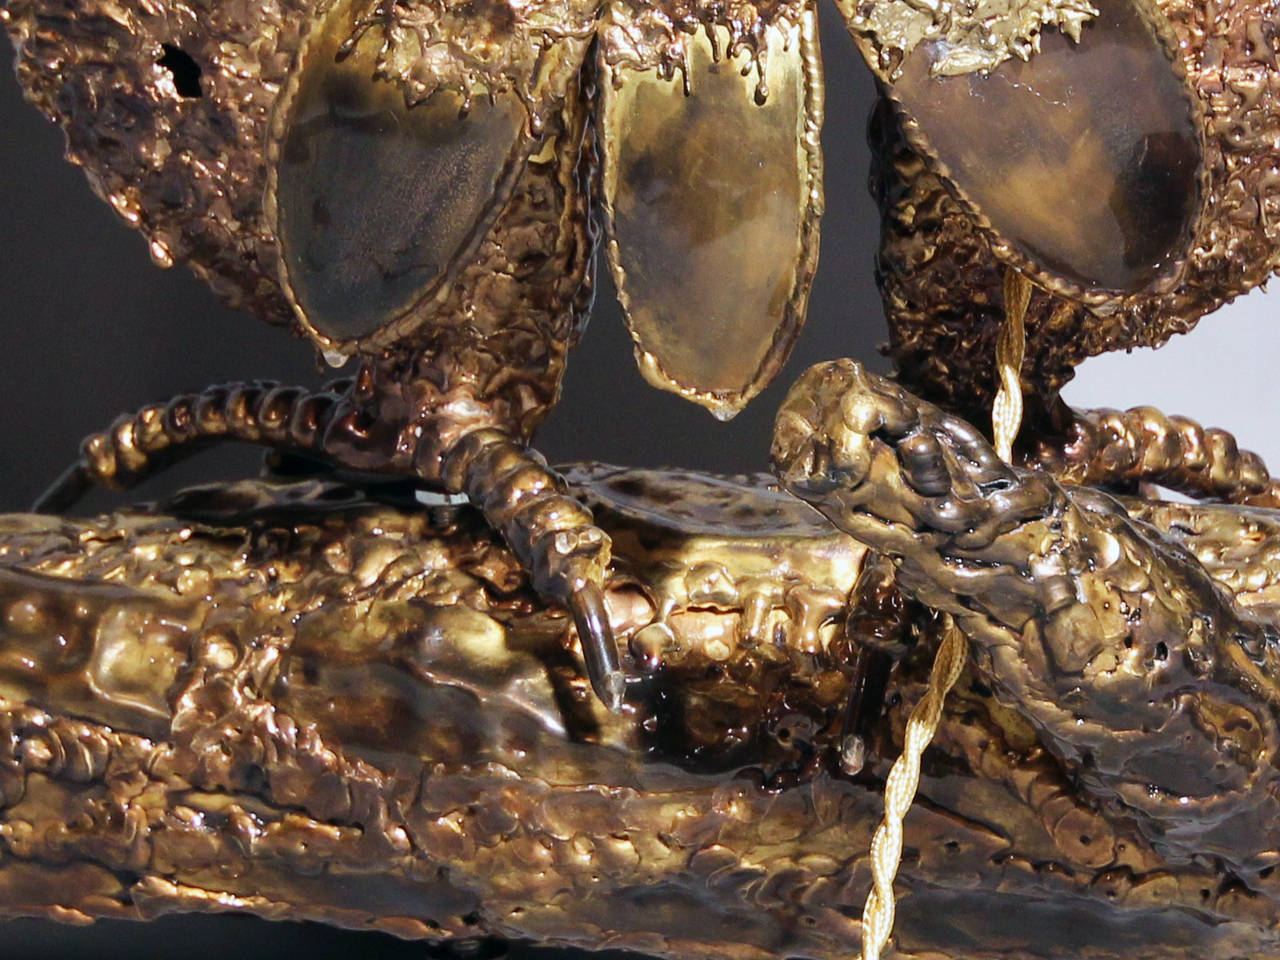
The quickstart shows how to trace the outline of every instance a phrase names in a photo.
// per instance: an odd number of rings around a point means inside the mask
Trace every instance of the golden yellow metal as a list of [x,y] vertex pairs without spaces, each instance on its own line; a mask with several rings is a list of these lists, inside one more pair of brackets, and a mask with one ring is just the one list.
[[[518,559],[468,507],[391,506],[334,483],[244,484],[188,492],[170,507],[78,520],[30,515],[0,516],[0,840],[0,911],[76,922],[216,911],[314,921],[432,941],[494,935],[561,944],[613,944],[664,957],[758,960],[781,954],[839,960],[864,949],[856,908],[872,872],[872,843],[890,757],[905,751],[910,715],[964,644],[913,611],[915,651],[899,663],[874,724],[870,768],[851,778],[838,767],[850,598],[868,549],[768,481],[593,466],[564,472],[616,545],[607,596],[635,678],[621,714],[588,697],[568,616],[536,597]],[[920,766],[919,801],[905,817],[894,949],[902,958],[1129,957],[1136,949],[1178,958],[1280,954],[1273,920],[1280,889],[1265,876],[1242,892],[1236,872],[1275,845],[1270,756],[1280,738],[1273,716],[1275,678],[1224,632],[1246,611],[1275,609],[1280,532],[1274,511],[1126,500],[1139,526],[1096,512],[1082,490],[1003,530],[979,556],[1025,558],[1035,542],[1086,551],[1067,592],[993,561],[965,579],[986,613],[939,593],[977,649],[971,682],[955,683]],[[1050,617],[1046,595],[1060,624],[1114,607],[1098,647],[1072,646],[1072,633],[1016,633],[1004,624]],[[879,428],[871,497],[841,523],[904,497],[882,486],[904,468]],[[947,573],[947,559],[926,566],[938,530],[903,535],[913,591]],[[1075,757],[1080,736],[1102,753],[1109,803],[1101,803]],[[1048,477],[1001,468],[1005,482],[987,488],[1009,508]],[[1214,777],[1193,794],[1151,790],[1191,762]],[[965,439],[952,482],[997,458]],[[1151,708],[1214,723],[1143,730]],[[1100,667],[1129,640],[1133,659],[1110,671],[1076,670],[1072,652]],[[1192,653],[1216,672],[1168,685]],[[883,381],[867,381],[877,393],[863,410],[906,402]],[[929,414],[929,428],[954,443],[958,424]],[[1035,639],[1051,644],[1057,668],[1044,669]],[[1219,815],[1241,817],[1244,830],[1221,830]],[[1087,711],[1114,704],[1105,727]],[[878,538],[901,524],[865,525]],[[1178,825],[1151,837],[1146,823]]]
[[938,51],[929,68],[934,76],[949,76],[992,71],[1011,57],[1026,60],[1039,51],[1042,31],[1055,28],[1078,43],[1084,25],[1098,15],[1098,9],[1087,0],[962,0],[958,3],[947,0],[875,0],[859,3],[849,0],[836,0],[853,34],[869,43],[881,68],[892,77],[903,60],[923,43],[936,47]]
[[1032,283],[1014,268],[1007,268],[1004,289],[1005,320],[999,332],[996,348],[996,362],[1001,385],[993,403],[991,416],[995,449],[1006,462],[1013,462],[1013,448],[1023,417],[1023,397],[1021,374],[1025,353],[1025,336],[1024,321],[1032,290]]
[[870,857],[872,863],[873,885],[866,899],[862,916],[862,943],[861,960],[878,960],[893,931],[896,912],[896,899],[893,886],[900,865],[904,838],[903,821],[914,801],[919,785],[922,756],[937,732],[946,698],[963,671],[967,655],[967,640],[949,617],[944,617],[941,642],[928,678],[928,687],[922,699],[913,707],[907,722],[902,753],[894,763],[885,782],[884,792],[885,812],[871,842]]
[[780,20],[766,26],[763,53],[734,56],[731,32],[713,25],[685,39],[685,59],[678,74],[666,74],[658,67],[635,67],[626,59],[613,66],[605,49],[602,56],[600,125],[603,157],[602,184],[609,260],[643,375],[649,382],[705,406],[721,420],[734,416],[777,373],[801,328],[818,255],[818,222],[822,209],[821,127],[823,98],[814,10],[805,10],[795,22]]
[[[185,495],[180,518],[138,511],[82,522],[29,515],[0,521],[0,910],[74,920],[218,909],[379,929],[427,941],[488,935],[722,960],[875,955],[898,913],[895,949],[908,957],[1279,956],[1277,721],[1280,487],[1228,434],[1150,410],[1066,412],[1055,391],[1084,353],[1163,336],[1271,274],[1280,260],[1276,137],[1280,85],[1275,0],[1229,0],[1211,11],[1183,0],[951,6],[882,2],[844,11],[893,103],[876,121],[885,241],[880,260],[899,383],[840,361],[807,373],[780,412],[773,457],[789,495],[769,480],[547,466],[527,444],[551,405],[591,297],[595,205],[609,206],[610,250],[647,376],[727,415],[772,377],[798,329],[816,254],[821,80],[811,10],[797,2],[597,0],[213,3],[10,0],[2,11],[30,97],[67,130],[70,155],[164,264],[188,262],[226,298],[312,338],[330,360],[359,355],[355,375],[326,392],[238,382],[146,406],[94,436],[43,506],[64,508],[92,482],[126,485],[214,439],[241,439],[411,488],[464,494],[471,506],[395,507],[330,483],[240,486]],[[735,315],[697,279],[662,288],[662,271],[695,259],[703,233],[722,247],[696,272],[751,297]],[[999,454],[959,413],[996,395]],[[1116,498],[1154,482],[1232,506]],[[678,193],[645,209],[644,151]],[[916,398],[903,382],[953,401],[946,410]],[[863,924],[854,906],[870,878],[876,891]],[[974,682],[953,685],[969,643]]]

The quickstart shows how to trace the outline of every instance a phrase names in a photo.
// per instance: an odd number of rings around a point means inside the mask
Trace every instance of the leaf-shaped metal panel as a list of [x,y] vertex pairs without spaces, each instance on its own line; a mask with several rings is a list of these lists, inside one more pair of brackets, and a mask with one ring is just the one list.
[[1198,105],[1161,15],[1139,0],[1104,0],[1095,17],[1082,24],[1078,43],[1056,30],[1043,30],[1030,60],[1008,59],[988,73],[937,76],[950,47],[944,38],[919,43],[891,70],[871,37],[859,35],[859,46],[889,85],[889,94],[902,112],[907,138],[963,201],[990,238],[996,255],[1019,266],[1057,294],[1098,303],[1124,293],[1167,287],[1176,281],[1203,208],[1204,153]]
[[650,382],[703,405],[724,420],[734,415],[779,370],[800,328],[817,255],[821,192],[820,130],[822,96],[812,12],[796,23],[779,22],[764,28],[770,36],[757,62],[720,54],[712,40],[718,27],[687,37],[684,75],[603,63],[601,124],[610,261],[643,374]]
[[410,108],[401,86],[375,76],[378,49],[371,33],[346,50],[341,45],[353,33],[352,17],[341,4],[311,36],[300,58],[296,81],[282,94],[272,179],[275,223],[281,246],[284,283],[305,326],[324,343],[340,344],[371,336],[440,288],[477,245],[505,201],[530,149],[525,107],[512,90],[483,98],[443,87]]

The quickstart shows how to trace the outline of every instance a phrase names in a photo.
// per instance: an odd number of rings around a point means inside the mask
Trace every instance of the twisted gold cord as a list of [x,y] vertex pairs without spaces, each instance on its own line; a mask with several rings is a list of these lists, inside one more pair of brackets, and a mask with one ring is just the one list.
[[[870,845],[873,885],[864,904],[861,960],[878,960],[893,930],[896,908],[893,885],[901,858],[904,818],[912,805],[918,787],[922,754],[936,733],[945,699],[963,669],[967,652],[965,637],[947,616],[944,635],[930,673],[928,691],[912,711],[907,724],[902,753],[892,767],[885,786],[885,813]],[[1025,320],[1033,285],[1012,266],[1006,270],[1004,285],[1005,321],[998,335],[996,357],[1000,386],[992,408],[992,423],[996,450],[1003,461],[1012,462],[1012,447],[1020,428],[1023,414],[1023,399],[1020,376],[1025,354]]]
[[892,767],[885,785],[885,808],[883,818],[873,838],[870,853],[874,884],[865,903],[862,922],[862,960],[878,960],[893,928],[896,908],[893,885],[901,858],[903,838],[903,819],[912,805],[919,781],[921,756],[935,735],[946,696],[958,678],[965,664],[967,649],[965,637],[948,615],[945,624],[944,634],[930,673],[928,690],[912,711],[907,723],[902,753]]
[[1012,462],[1012,448],[1020,427],[1023,414],[1023,400],[1020,377],[1025,351],[1025,332],[1024,323],[1033,287],[1028,279],[1014,268],[1008,267],[1005,274],[1004,286],[1005,320],[997,337],[996,358],[1000,386],[992,408],[994,446],[1000,457],[1007,462]]

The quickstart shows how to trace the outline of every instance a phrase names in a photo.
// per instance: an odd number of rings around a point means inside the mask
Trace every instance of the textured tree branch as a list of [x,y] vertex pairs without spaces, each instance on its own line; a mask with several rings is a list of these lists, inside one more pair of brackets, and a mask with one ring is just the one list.
[[[139,510],[86,522],[20,514],[0,519],[0,911],[69,920],[231,910],[437,939],[487,935],[682,957],[849,956],[858,949],[868,843],[880,814],[880,786],[928,669],[931,643],[918,643],[894,673],[867,769],[854,778],[840,773],[839,744],[853,637],[870,619],[845,609],[866,550],[760,479],[578,468],[569,475],[618,547],[607,598],[631,678],[625,711],[613,716],[589,695],[570,619],[536,599],[512,553],[467,509],[381,503],[317,481],[272,489],[253,483],[184,495],[181,518]],[[1275,956],[1275,888],[1268,873],[1243,880],[1209,858],[1165,857],[1130,810],[1091,793],[1023,720],[969,673],[953,696],[907,823],[896,943],[901,957]],[[1212,557],[1214,536],[1231,537],[1223,507],[1152,508],[1148,521],[1186,531]],[[909,630],[928,641],[933,619],[915,607]]]

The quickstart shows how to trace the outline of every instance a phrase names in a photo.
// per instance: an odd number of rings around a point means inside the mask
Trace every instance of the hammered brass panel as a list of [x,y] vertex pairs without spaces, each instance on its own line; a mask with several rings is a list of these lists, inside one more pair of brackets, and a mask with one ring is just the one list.
[[[678,76],[665,78],[656,71],[605,67],[603,126],[611,261],[641,366],[650,383],[681,393],[727,420],[766,384],[781,363],[800,327],[817,251],[816,222],[820,198],[817,126],[820,121],[820,91],[805,62],[814,55],[812,37],[796,24],[785,42],[774,42],[758,76],[733,58],[718,59],[706,32],[688,39],[687,93]],[[760,82],[768,96],[757,102]]]
[[452,89],[441,89],[410,109],[399,85],[375,77],[377,45],[370,34],[346,56],[340,55],[342,42],[351,32],[347,16],[331,16],[304,55],[302,75],[288,103],[287,131],[276,171],[277,220],[287,286],[303,319],[322,336],[339,340],[364,337],[405,312],[447,278],[453,266],[473,251],[510,189],[504,189],[523,162],[525,109],[512,91],[470,100]]
[[933,62],[946,54],[946,42],[922,43],[906,58],[890,90],[938,168],[990,229],[1037,272],[1089,291],[1140,291],[1175,273],[1186,252],[1201,202],[1199,179],[1203,152],[1186,80],[1172,67],[1172,54],[1138,5],[1125,2],[1104,4],[1098,17],[1084,25],[1079,43],[1054,30],[1041,34],[1041,50],[1027,62],[1012,58],[990,73],[947,77],[931,76]]

